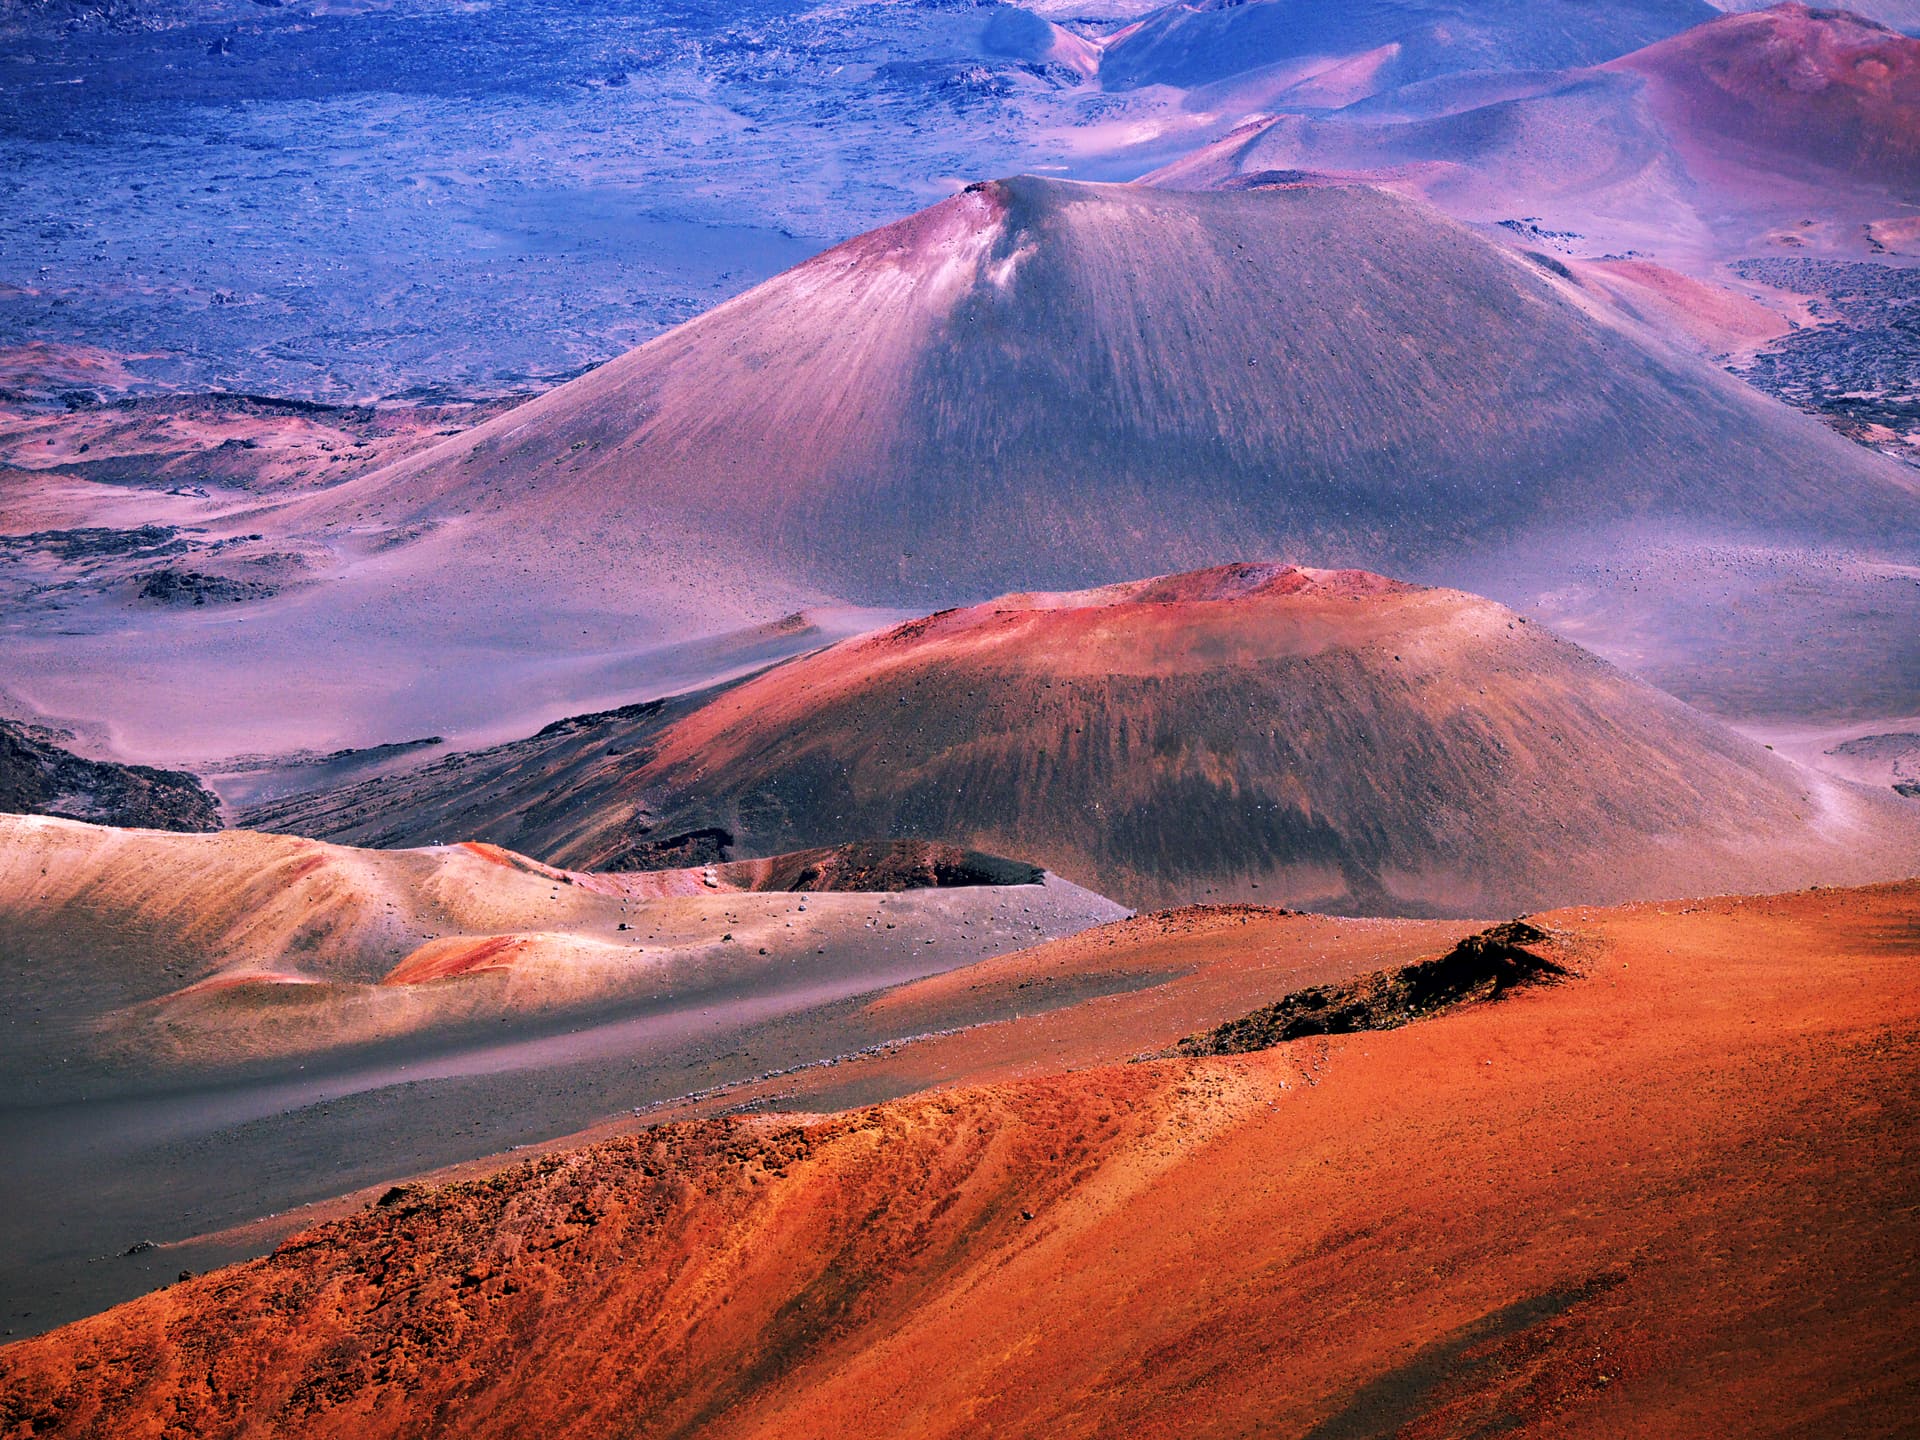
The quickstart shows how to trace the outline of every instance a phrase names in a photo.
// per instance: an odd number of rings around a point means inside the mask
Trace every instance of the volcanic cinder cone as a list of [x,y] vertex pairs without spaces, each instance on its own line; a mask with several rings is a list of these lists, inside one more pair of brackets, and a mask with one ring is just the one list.
[[[710,829],[755,854],[878,834],[931,837],[1032,858],[1062,875],[1137,905],[1231,895],[1342,912],[1490,914],[1546,904],[1890,877],[1920,866],[1920,806],[1802,769],[1494,602],[1370,574],[1244,564],[1081,592],[1016,595],[919,620],[766,671],[661,730],[640,750],[601,760],[564,792],[541,794],[565,864],[641,863],[655,837]],[[539,850],[540,835],[520,832],[513,842]]]

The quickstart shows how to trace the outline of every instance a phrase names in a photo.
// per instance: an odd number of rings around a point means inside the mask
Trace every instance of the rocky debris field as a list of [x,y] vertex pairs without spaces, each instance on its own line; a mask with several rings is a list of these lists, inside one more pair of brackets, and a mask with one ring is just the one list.
[[1814,298],[1811,309],[1821,324],[1799,330],[1764,351],[1740,374],[1756,387],[1822,419],[1852,439],[1912,464],[1920,465],[1920,268],[1882,264],[1793,258],[1745,260],[1732,267],[1742,278]]
[[207,833],[221,828],[215,797],[191,773],[89,760],[58,744],[71,735],[0,719],[0,812],[49,815],[133,828]]
[[96,526],[38,531],[19,536],[0,536],[0,593],[25,606],[57,612],[84,600],[104,597],[135,605],[188,606],[253,601],[268,598],[300,579],[308,564],[302,555],[261,545],[265,537],[257,533],[217,540],[200,538],[193,528],[150,524],[124,529]]
[[1256,1052],[1300,1038],[1392,1029],[1469,1004],[1497,1000],[1513,989],[1566,977],[1567,968],[1537,952],[1551,935],[1523,920],[1514,920],[1465,938],[1443,956],[1395,969],[1372,973],[1345,984],[1309,987],[1211,1031],[1182,1039],[1168,1054],[1201,1057]]
[[[1100,148],[1087,134],[1175,107],[1167,96],[1105,97],[1065,67],[988,44],[993,8],[958,0],[812,5],[766,0],[723,6],[536,2],[486,7],[418,0],[366,9],[295,0],[288,4],[138,5],[37,5],[0,16],[0,347],[27,337],[124,353],[134,386],[239,389],[311,398],[496,394],[571,376],[854,233],[913,210],[980,175],[1071,168]],[[1133,178],[1147,159],[1092,178]]]

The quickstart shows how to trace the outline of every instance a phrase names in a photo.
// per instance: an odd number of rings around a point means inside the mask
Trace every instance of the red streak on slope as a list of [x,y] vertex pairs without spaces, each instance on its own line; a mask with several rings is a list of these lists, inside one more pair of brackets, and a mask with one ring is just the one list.
[[526,944],[522,939],[510,935],[478,939],[464,937],[428,942],[417,948],[379,983],[386,985],[409,985],[469,975],[488,970],[509,969]]

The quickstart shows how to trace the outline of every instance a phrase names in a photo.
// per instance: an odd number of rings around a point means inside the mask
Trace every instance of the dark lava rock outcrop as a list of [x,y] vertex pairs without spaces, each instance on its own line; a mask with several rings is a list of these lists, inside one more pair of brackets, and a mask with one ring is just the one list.
[[1366,975],[1346,984],[1309,987],[1243,1017],[1180,1041],[1170,1053],[1192,1057],[1250,1053],[1300,1038],[1392,1029],[1472,1003],[1496,1000],[1514,988],[1553,981],[1568,974],[1563,966],[1537,952],[1551,936],[1524,920],[1513,920],[1466,938],[1441,957]]
[[39,729],[0,719],[0,812],[49,815],[123,827],[206,833],[222,828],[215,798],[192,773],[90,760],[58,746]]

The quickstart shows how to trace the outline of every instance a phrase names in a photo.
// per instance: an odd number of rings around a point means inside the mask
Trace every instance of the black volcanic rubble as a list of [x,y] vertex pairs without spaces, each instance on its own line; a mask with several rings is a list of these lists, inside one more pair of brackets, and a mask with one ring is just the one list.
[[202,605],[212,602],[237,602],[265,598],[275,593],[274,587],[260,582],[246,581],[194,571],[166,568],[140,577],[139,598],[173,606]]
[[1920,384],[1920,270],[1876,263],[1787,258],[1742,260],[1732,268],[1744,278],[1813,298],[1812,313],[1824,323],[1789,334],[1739,372],[1749,383],[1799,409],[1817,415],[1845,436],[1920,466],[1920,461]]
[[67,563],[93,560],[127,558],[152,558],[185,554],[199,543],[182,538],[178,526],[149,524],[129,529],[105,527],[85,527],[37,531],[22,535],[0,537],[0,550],[26,551],[41,550]]
[[1289,994],[1276,1003],[1208,1031],[1182,1039],[1167,1053],[1191,1057],[1218,1056],[1260,1051],[1297,1038],[1393,1029],[1470,1003],[1497,1000],[1512,989],[1562,979],[1570,972],[1536,952],[1550,935],[1524,920],[1513,920],[1466,938],[1442,957],[1393,970],[1371,973],[1347,984],[1313,987]]
[[53,733],[0,719],[0,812],[46,815],[108,825],[186,832],[211,832],[222,828],[215,798],[192,773],[90,760],[53,743]]

